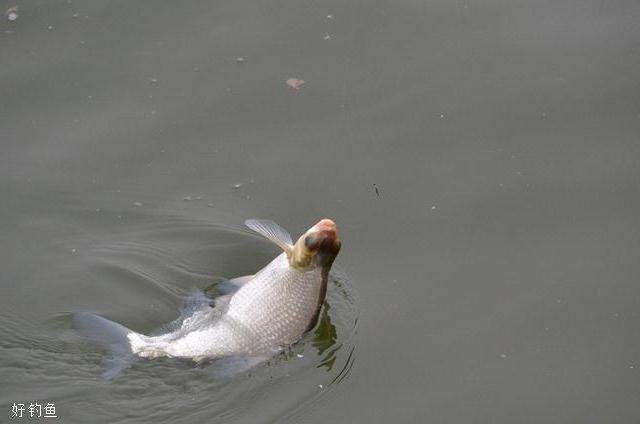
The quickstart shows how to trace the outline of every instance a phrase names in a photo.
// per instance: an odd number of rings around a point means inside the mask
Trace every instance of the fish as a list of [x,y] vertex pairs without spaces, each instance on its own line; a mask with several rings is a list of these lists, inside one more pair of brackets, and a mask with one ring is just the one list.
[[314,225],[293,242],[291,236],[286,230],[271,220],[252,219],[245,221],[245,225],[278,246],[283,251],[256,274],[232,279],[219,284],[226,293],[214,299],[213,305],[202,292],[192,297],[190,306],[179,320],[179,327],[162,335],[144,335],[94,313],[80,312],[72,314],[72,325],[75,330],[108,352],[106,378],[113,378],[137,360],[165,357],[187,359],[199,363],[210,360],[226,360],[233,365],[233,374],[243,371],[269,359],[301,339],[304,334],[316,326],[326,296],[329,273],[333,263],[341,248],[341,243],[335,222],[325,217]]

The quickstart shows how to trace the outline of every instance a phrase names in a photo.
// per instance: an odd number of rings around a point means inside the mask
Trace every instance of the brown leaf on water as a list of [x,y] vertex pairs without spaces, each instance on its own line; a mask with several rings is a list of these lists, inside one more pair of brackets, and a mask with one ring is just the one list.
[[301,87],[305,82],[304,80],[296,78],[290,78],[286,80],[286,85],[293,89],[297,90],[301,88]]

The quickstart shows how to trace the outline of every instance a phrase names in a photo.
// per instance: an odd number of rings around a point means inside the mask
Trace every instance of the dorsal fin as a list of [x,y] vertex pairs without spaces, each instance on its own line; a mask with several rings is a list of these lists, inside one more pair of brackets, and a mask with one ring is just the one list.
[[276,244],[280,247],[289,255],[291,254],[293,247],[293,242],[289,233],[273,221],[267,220],[250,219],[245,221],[245,225],[256,232],[262,235]]

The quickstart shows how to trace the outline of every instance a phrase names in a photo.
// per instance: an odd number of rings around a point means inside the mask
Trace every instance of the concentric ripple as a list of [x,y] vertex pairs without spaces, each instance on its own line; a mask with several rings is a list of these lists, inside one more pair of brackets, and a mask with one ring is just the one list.
[[[262,417],[264,422],[281,421],[295,416],[348,376],[356,358],[355,336],[358,316],[358,301],[353,285],[343,271],[331,274],[325,307],[319,324],[299,342],[267,363],[229,379],[217,379],[212,372],[216,363],[198,367],[189,362],[165,359],[138,362],[113,381],[105,381],[101,379],[103,352],[84,341],[70,329],[69,315],[63,312],[42,325],[7,325],[1,351],[13,360],[3,362],[3,375],[10,379],[32,380],[32,385],[43,388],[43,398],[60,401],[67,421],[99,420],[137,422],[159,421],[180,422],[245,422],[248,417]],[[255,273],[278,253],[275,247],[244,230],[197,221],[171,218],[159,219],[156,215],[148,224],[123,226],[122,230],[101,239],[84,252],[82,260],[93,279],[74,289],[99,290],[100,295],[84,302],[76,312],[90,304],[91,312],[97,312],[139,331],[149,333],[177,317],[184,299],[191,290],[202,290],[227,278]],[[3,404],[12,400],[1,398]]]

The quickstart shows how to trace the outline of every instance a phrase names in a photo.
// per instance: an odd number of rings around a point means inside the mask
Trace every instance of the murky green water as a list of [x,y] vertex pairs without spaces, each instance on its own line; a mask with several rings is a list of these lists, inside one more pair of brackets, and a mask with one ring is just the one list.
[[[11,417],[13,403],[55,403],[60,422],[361,423],[514,423],[628,423],[640,420],[640,260],[640,4],[636,1],[412,1],[138,2],[50,1],[4,2],[2,11],[18,5],[18,19],[0,21],[0,266],[0,422],[29,421]],[[68,329],[68,312],[93,311],[147,332],[175,318],[184,294],[225,278],[253,273],[278,253],[273,246],[240,229],[244,218],[272,218],[296,235],[324,216],[336,220],[344,243],[339,257],[341,276],[331,284],[325,324],[284,355],[244,376],[221,382],[200,368],[165,360],[141,362],[113,381],[102,380],[102,353]],[[297,91],[284,84],[291,77],[306,81]]]

